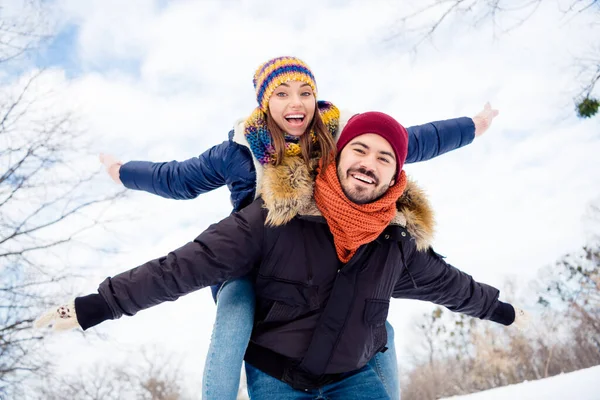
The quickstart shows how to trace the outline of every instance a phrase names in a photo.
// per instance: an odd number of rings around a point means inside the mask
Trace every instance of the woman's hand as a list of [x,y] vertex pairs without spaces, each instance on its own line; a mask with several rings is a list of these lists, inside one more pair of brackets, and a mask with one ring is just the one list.
[[490,104],[488,101],[485,105],[483,110],[472,118],[473,122],[475,126],[475,137],[481,136],[491,125],[493,120],[500,112],[496,109],[492,109]]
[[111,155],[100,153],[99,158],[100,162],[106,167],[107,172],[112,179],[118,184],[122,184],[120,177],[120,167],[124,164]]

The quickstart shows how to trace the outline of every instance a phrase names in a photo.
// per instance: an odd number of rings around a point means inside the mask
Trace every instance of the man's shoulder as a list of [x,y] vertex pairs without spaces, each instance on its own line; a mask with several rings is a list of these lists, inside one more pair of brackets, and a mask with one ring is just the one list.
[[264,202],[261,197],[258,197],[247,206],[238,211],[235,211],[232,215],[238,214],[243,215],[248,222],[261,223],[264,225],[266,220],[267,211],[264,207]]

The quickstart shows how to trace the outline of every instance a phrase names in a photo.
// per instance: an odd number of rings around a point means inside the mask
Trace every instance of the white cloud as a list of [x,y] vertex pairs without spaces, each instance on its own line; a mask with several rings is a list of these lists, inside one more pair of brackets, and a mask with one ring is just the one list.
[[[593,27],[577,23],[561,25],[561,14],[548,5],[528,24],[492,42],[488,29],[449,25],[434,46],[424,46],[414,58],[405,48],[388,46],[377,41],[395,19],[392,2],[300,2],[282,8],[278,2],[218,1],[180,1],[161,6],[155,2],[81,2],[62,0],[57,3],[63,18],[79,26],[77,49],[82,73],[69,82],[65,102],[77,109],[94,142],[95,150],[111,152],[124,159],[148,159],[156,161],[189,158],[224,140],[235,119],[250,112],[255,105],[251,83],[254,70],[264,59],[283,54],[298,55],[311,65],[316,74],[321,98],[333,101],[342,108],[382,110],[392,114],[408,125],[465,115],[472,116],[489,100],[502,111],[490,131],[469,147],[424,164],[407,167],[430,194],[439,220],[436,250],[449,257],[450,262],[485,282],[500,286],[505,275],[533,276],[536,269],[580,245],[583,239],[582,217],[586,203],[598,195],[600,141],[597,120],[581,121],[574,118],[569,91],[575,84],[570,70],[571,54],[585,48]],[[136,219],[116,226],[117,238],[97,238],[119,247],[120,254],[100,260],[86,289],[93,290],[100,276],[118,273],[181,245],[230,211],[226,189],[186,202],[175,202],[137,193],[116,205],[113,211]],[[124,343],[162,342],[174,351],[193,353],[191,364],[199,369],[209,338],[214,309],[208,290],[103,327]],[[405,301],[394,304],[390,318],[396,327],[397,342],[405,345],[409,316],[427,306]],[[119,70],[121,60],[133,60],[140,70]],[[100,358],[111,351],[101,346],[93,352]],[[61,86],[66,77],[55,78]]]

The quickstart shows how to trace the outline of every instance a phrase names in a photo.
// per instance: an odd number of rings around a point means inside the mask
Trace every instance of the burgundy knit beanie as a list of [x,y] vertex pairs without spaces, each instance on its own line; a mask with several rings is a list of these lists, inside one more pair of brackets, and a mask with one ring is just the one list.
[[397,167],[397,171],[396,181],[398,181],[408,152],[408,133],[406,129],[392,117],[384,113],[372,111],[374,112],[367,112],[355,115],[351,118],[343,129],[337,142],[338,155],[346,145],[356,137],[365,134],[375,134],[379,135],[388,141],[392,147],[396,157]]

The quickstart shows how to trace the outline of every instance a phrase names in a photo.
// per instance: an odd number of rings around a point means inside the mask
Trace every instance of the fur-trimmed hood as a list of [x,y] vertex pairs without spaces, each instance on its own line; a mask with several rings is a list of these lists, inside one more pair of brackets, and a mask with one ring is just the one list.
[[[273,226],[279,226],[288,222],[296,216],[322,216],[321,211],[317,207],[313,197],[314,179],[315,175],[314,168],[310,172],[300,157],[287,157],[279,167],[268,166],[264,168],[262,183],[258,190],[258,194],[261,195],[268,213],[266,223]],[[389,225],[398,225],[406,228],[415,240],[418,250],[424,250],[431,246],[435,226],[433,211],[423,190],[413,181],[409,179],[403,194],[397,202],[397,214]]]

